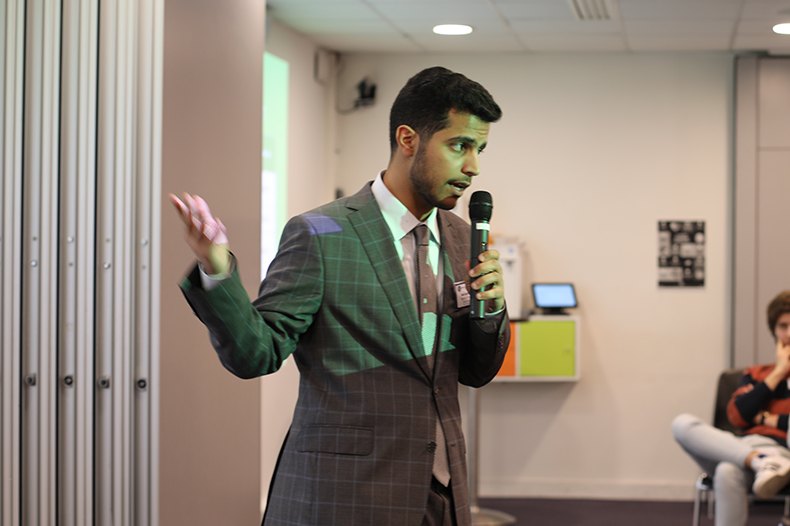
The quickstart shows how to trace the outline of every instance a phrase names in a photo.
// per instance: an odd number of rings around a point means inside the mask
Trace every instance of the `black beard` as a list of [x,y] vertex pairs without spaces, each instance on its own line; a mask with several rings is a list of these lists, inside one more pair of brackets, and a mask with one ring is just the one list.
[[430,182],[426,180],[426,160],[424,152],[421,148],[418,148],[414,161],[409,172],[409,178],[413,188],[420,197],[432,207],[448,210],[454,208],[438,201],[434,195]]

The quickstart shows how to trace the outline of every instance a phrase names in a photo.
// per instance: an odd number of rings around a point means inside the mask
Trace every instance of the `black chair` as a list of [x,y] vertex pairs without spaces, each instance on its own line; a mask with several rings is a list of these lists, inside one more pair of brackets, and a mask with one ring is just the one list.
[[[727,414],[727,405],[732,395],[737,388],[744,371],[743,368],[727,370],[721,373],[718,383],[714,412],[713,425],[718,428],[738,434],[739,430],[730,423]],[[713,478],[709,475],[703,472],[697,480],[694,507],[693,526],[699,526],[702,500],[705,500],[708,518],[713,518],[715,504],[713,497]],[[779,492],[776,496],[785,498],[784,515],[777,526],[790,526],[790,484]]]

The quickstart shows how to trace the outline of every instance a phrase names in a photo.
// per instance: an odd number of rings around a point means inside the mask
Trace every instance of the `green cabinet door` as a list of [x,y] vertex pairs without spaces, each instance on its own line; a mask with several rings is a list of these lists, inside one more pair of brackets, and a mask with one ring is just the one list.
[[525,376],[575,376],[575,322],[571,320],[565,321],[554,321],[537,320],[520,323],[520,375]]

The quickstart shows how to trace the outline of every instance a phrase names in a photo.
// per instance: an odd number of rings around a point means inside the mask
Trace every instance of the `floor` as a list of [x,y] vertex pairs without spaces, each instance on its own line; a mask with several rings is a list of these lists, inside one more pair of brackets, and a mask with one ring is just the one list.
[[[692,526],[693,502],[625,501],[542,499],[479,499],[479,506],[508,513],[516,518],[518,526],[676,526]],[[753,502],[750,507],[750,515],[748,526],[777,526],[782,516],[784,509],[784,501]],[[704,505],[700,526],[713,526],[713,521],[706,517]]]

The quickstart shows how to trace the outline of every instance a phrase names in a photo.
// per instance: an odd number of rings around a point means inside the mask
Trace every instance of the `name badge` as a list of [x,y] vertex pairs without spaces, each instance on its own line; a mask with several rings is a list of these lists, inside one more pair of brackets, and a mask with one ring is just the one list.
[[465,282],[464,281],[460,281],[453,284],[455,292],[456,304],[458,309],[470,306],[470,295]]

